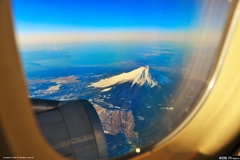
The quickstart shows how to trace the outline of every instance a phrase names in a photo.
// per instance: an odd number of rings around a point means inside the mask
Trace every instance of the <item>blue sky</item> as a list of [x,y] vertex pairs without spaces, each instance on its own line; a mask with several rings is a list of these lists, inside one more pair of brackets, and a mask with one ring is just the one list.
[[137,0],[52,0],[12,0],[13,18],[15,26],[17,41],[22,44],[27,43],[66,41],[106,41],[119,40],[123,41],[130,40],[147,40],[154,41],[174,39],[178,38],[182,40],[201,35],[208,35],[208,37],[216,37],[223,29],[230,6],[231,1],[225,0]]
[[13,7],[14,19],[17,31],[22,32],[41,32],[61,30],[62,31],[72,29],[72,30],[85,29],[101,30],[102,29],[130,29],[139,28],[146,29],[151,28],[163,30],[186,30],[195,26],[196,22],[196,18],[200,8],[202,0],[135,0],[77,0],[73,1],[65,0],[12,0]]

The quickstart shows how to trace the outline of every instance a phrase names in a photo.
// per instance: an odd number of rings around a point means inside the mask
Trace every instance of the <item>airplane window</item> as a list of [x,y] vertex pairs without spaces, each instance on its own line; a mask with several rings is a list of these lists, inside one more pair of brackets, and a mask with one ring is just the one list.
[[[16,39],[25,75],[29,98],[35,101],[47,100],[46,103],[51,103],[51,106],[68,101],[84,99],[89,101],[95,109],[100,120],[106,141],[108,158],[115,158],[134,152],[139,153],[144,148],[160,141],[180,125],[191,112],[205,90],[217,63],[221,47],[222,40],[229,16],[235,3],[235,0],[194,0],[190,1],[182,0],[142,0],[138,1],[132,0],[106,0],[70,1],[64,0],[58,1],[54,0],[50,1],[42,0],[36,1],[26,0],[20,1],[12,0],[13,19],[15,26]],[[38,118],[45,122],[60,119],[62,112],[50,107],[51,112]],[[55,134],[68,132],[62,130],[62,126],[55,126]],[[59,146],[68,146],[69,152],[73,152],[66,140]],[[82,142],[81,137],[74,136],[75,140]],[[66,152],[60,149],[59,152],[63,155],[68,156]],[[70,114],[75,114],[75,112],[68,112],[68,119]],[[84,137],[88,140],[93,137]],[[51,116],[56,113],[56,118]]]

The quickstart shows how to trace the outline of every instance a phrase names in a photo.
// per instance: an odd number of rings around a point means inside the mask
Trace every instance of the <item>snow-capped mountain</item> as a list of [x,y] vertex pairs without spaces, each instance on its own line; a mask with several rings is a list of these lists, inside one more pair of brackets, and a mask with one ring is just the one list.
[[[87,87],[102,88],[106,88],[102,91],[108,91],[112,88],[108,88],[117,84],[121,84],[127,82],[133,83],[131,85],[131,87],[138,83],[139,86],[143,86],[145,84],[152,88],[158,85],[158,83],[157,79],[152,78],[152,76],[150,73],[150,71],[149,66],[142,66],[138,68],[129,72],[120,74],[118,75],[103,79],[100,80],[100,81],[92,83]],[[160,78],[160,83],[164,81],[165,82],[169,82],[170,80],[166,77],[156,74],[158,75],[157,77],[162,76]]]
[[[173,81],[169,77],[169,75],[165,73],[148,66],[142,66],[131,71],[122,73],[96,80],[88,85],[90,91],[89,94],[89,100],[93,105],[98,107],[105,111],[99,114],[103,125],[105,125],[105,129],[106,133],[110,135],[119,134],[123,134],[127,140],[133,144],[143,144],[154,139],[159,137],[157,136],[162,132],[162,128],[153,131],[159,134],[149,137],[146,133],[141,131],[144,126],[144,131],[151,131],[154,127],[154,126],[159,124],[159,121],[163,111],[160,107],[167,107],[164,102],[167,96],[171,95],[171,88],[169,84]],[[141,136],[141,141],[136,140]],[[107,126],[112,126],[111,128]]]
[[164,75],[159,71],[152,68],[148,66],[142,66],[129,72],[122,73],[108,78],[102,79],[96,82],[91,83],[88,87],[91,87],[93,92],[92,92],[95,96],[91,97],[91,102],[93,103],[109,109],[115,109],[119,108],[122,109],[139,108],[140,105],[145,107],[158,105],[157,103],[162,96],[160,96],[162,87],[166,88],[164,84],[168,84],[172,81],[168,77]]

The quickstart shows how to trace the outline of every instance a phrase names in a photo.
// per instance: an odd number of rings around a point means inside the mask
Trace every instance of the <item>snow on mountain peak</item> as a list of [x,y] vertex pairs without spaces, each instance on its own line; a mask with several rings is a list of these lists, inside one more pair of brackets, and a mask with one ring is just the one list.
[[114,76],[104,79],[101,80],[97,82],[93,83],[92,82],[90,86],[87,87],[104,88],[109,87],[114,85],[117,84],[121,84],[127,82],[132,82],[131,88],[134,84],[138,84],[140,86],[144,85],[145,83],[149,85],[151,88],[157,85],[157,82],[153,80],[149,72],[149,66],[142,66],[132,71],[125,73],[124,73]]

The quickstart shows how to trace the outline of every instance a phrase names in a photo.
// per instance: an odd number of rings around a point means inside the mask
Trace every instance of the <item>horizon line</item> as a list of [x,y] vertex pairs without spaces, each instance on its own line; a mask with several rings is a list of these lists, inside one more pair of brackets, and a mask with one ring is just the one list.
[[131,30],[111,31],[107,31],[107,30],[103,32],[90,31],[78,32],[66,32],[62,33],[58,32],[46,33],[33,33],[23,34],[15,33],[16,40],[18,44],[22,45],[27,44],[52,43],[60,43],[83,42],[93,42],[118,41],[152,41],[175,40],[181,40],[206,39],[207,36],[210,39],[214,39],[220,36],[218,32],[200,31],[188,31],[168,32],[164,32],[153,30]]

